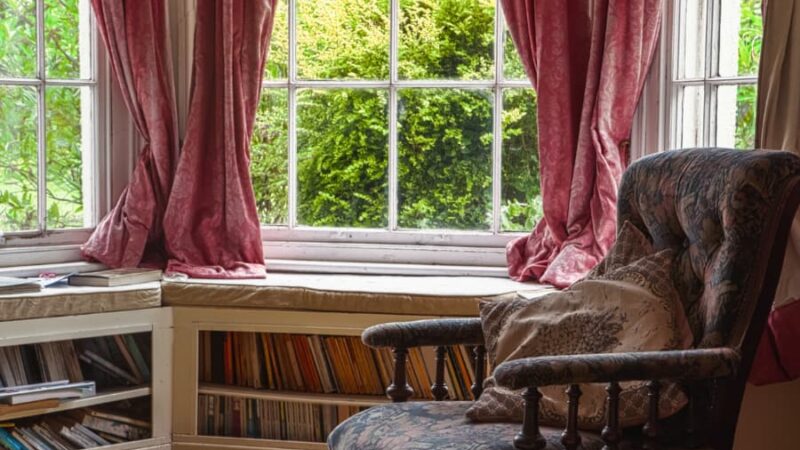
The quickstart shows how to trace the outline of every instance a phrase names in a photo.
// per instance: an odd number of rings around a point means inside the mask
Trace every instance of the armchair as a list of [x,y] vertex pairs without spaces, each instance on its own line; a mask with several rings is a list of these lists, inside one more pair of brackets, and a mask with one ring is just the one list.
[[[731,449],[745,385],[770,308],[780,274],[789,229],[800,201],[800,159],[787,152],[692,149],[658,154],[638,161],[625,172],[619,193],[617,224],[629,221],[648,235],[657,249],[674,248],[679,254],[673,277],[695,337],[695,349],[651,352],[549,356],[507,361],[494,369],[495,382],[513,389],[524,389],[525,409],[523,423],[471,423],[463,416],[470,403],[448,401],[444,377],[444,347],[457,344],[475,345],[476,381],[472,391],[479,396],[486,366],[480,319],[444,319],[377,325],[366,330],[361,338],[368,346],[393,348],[396,362],[393,383],[386,391],[394,403],[369,409],[345,421],[329,435],[330,450],[427,449],[473,449],[477,450],[544,449],[702,448]],[[409,347],[432,346],[437,348],[435,383],[432,387],[437,402],[406,402],[414,394],[406,382],[405,363]],[[577,430],[577,416],[581,393],[578,383],[607,383],[607,414],[605,427],[600,434]],[[641,429],[621,429],[618,419],[621,381],[648,380],[648,421]],[[538,425],[539,387],[568,384],[568,415],[564,431]],[[684,385],[690,401],[683,412],[668,419],[660,419],[658,410],[661,382],[675,379]]]

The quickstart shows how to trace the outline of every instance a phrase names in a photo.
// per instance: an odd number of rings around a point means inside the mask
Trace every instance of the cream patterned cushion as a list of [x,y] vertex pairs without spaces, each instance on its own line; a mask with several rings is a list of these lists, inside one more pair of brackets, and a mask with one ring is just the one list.
[[[508,360],[536,356],[669,350],[691,348],[692,334],[671,277],[674,254],[672,250],[655,251],[641,232],[629,223],[625,223],[616,244],[607,257],[591,274],[566,290],[530,300],[522,298],[496,302],[484,302],[481,306],[481,319],[490,362],[496,365]],[[496,385],[491,376],[486,380],[484,393],[465,414],[475,422],[522,421],[523,402],[520,393]],[[582,395],[579,404],[579,428],[598,431],[604,426],[606,410],[606,386],[599,384],[581,384]],[[647,393],[645,381],[621,383],[623,390],[620,397],[620,423],[624,427],[643,424],[647,418]],[[541,387],[540,419],[543,424],[562,427],[566,420],[567,407],[566,386]],[[685,405],[687,397],[675,383],[663,385],[660,406],[661,417],[672,415]]]

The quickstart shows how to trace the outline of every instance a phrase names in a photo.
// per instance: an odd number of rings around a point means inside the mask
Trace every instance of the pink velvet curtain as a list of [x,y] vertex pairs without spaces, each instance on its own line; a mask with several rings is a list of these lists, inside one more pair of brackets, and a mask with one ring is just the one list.
[[160,265],[165,262],[162,221],[171,189],[178,148],[178,131],[171,62],[169,51],[164,2],[160,0],[91,0],[99,30],[107,49],[113,72],[119,84],[125,104],[144,143],[129,184],[113,209],[100,223],[82,250],[84,257],[96,260],[113,267],[145,265]]
[[530,235],[511,242],[507,248],[508,273],[515,280],[533,280],[563,288],[581,278],[599,262],[616,238],[616,196],[619,180],[627,164],[625,152],[637,103],[657,44],[661,17],[661,0],[503,0],[502,5],[515,45],[538,96],[539,149],[544,217]]
[[273,23],[276,0],[239,1],[229,0],[198,0],[197,5],[197,20],[195,33],[193,81],[186,136],[164,222],[167,249],[169,256],[168,270],[203,278],[244,278],[265,277],[265,271],[259,221],[249,170],[249,145],[260,94],[262,76]]

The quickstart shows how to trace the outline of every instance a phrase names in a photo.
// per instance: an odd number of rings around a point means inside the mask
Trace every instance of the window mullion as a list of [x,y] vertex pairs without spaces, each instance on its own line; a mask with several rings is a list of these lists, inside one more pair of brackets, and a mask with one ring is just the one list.
[[297,163],[297,94],[295,84],[297,80],[297,69],[296,65],[297,61],[296,50],[297,39],[296,34],[296,0],[288,0],[288,18],[289,22],[288,29],[288,75],[289,79],[288,92],[288,169],[289,188],[288,209],[288,220],[289,228],[291,229],[297,226],[297,194],[298,192]]
[[494,86],[493,125],[492,168],[492,232],[497,233],[501,232],[502,176],[502,125],[503,103],[503,91],[499,84],[504,78],[503,55],[504,48],[503,17],[501,3],[497,0],[495,11],[495,46],[494,50],[495,66]]
[[390,0],[390,21],[389,64],[390,72],[389,95],[389,141],[388,170],[388,228],[392,231],[398,229],[398,107],[398,96],[397,83],[399,79],[398,73],[399,57],[399,23],[400,9],[399,0]]
[[[706,50],[705,79],[708,80],[716,76],[718,72],[719,26],[719,4],[717,0],[708,0],[707,9],[706,38]],[[715,129],[716,122],[713,118],[715,111],[716,88],[706,81],[703,92],[704,100],[704,104],[703,119],[704,123],[703,132],[703,146],[711,146],[715,145],[716,130]]]
[[46,187],[47,172],[46,124],[46,91],[45,80],[46,76],[44,34],[44,0],[36,0],[37,53],[37,77],[38,81],[37,88],[37,210],[38,230],[44,233],[47,229],[47,204]]

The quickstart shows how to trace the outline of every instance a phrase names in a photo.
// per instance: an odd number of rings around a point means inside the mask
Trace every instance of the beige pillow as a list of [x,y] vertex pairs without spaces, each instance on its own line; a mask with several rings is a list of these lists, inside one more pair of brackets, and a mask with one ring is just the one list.
[[[510,301],[488,302],[481,303],[481,316],[490,362],[496,365],[508,360],[534,356],[685,349],[692,346],[692,334],[670,276],[674,252],[666,250],[653,254],[652,246],[636,228],[626,223],[620,233],[617,243],[608,256],[589,277],[576,283],[566,290],[530,300],[518,298]],[[486,381],[482,395],[467,411],[467,417],[475,421],[521,421],[523,408],[522,393],[497,386],[491,376]],[[579,406],[579,428],[598,431],[606,424],[606,384],[583,384]],[[624,427],[643,424],[647,418],[647,392],[645,381],[620,383],[623,389],[620,398],[620,423]],[[550,386],[540,388],[543,395],[540,405],[540,420],[544,425],[563,426],[566,421],[566,386]],[[686,397],[676,384],[670,383],[663,386],[660,407],[660,417],[667,417],[680,410],[686,404]]]

